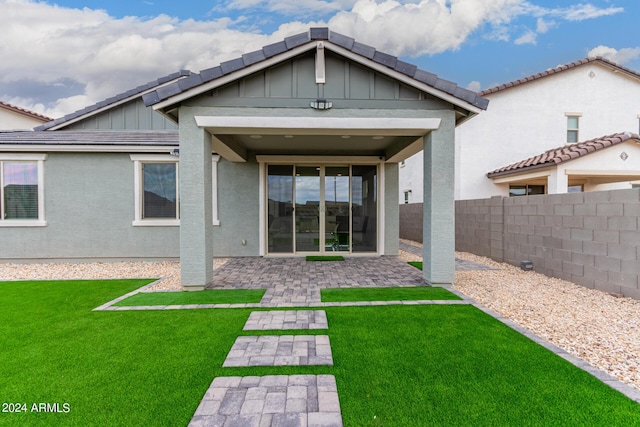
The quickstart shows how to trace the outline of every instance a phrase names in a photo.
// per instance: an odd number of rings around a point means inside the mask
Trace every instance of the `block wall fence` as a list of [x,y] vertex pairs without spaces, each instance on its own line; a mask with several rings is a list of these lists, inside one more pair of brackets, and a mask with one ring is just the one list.
[[[498,196],[486,199],[456,201],[456,250],[486,256],[497,261],[518,265],[524,260],[532,261],[535,271],[553,277],[564,279],[586,287],[640,299],[640,189],[580,193],[543,195],[510,198]],[[400,205],[400,237],[417,241],[422,241],[421,204]]]

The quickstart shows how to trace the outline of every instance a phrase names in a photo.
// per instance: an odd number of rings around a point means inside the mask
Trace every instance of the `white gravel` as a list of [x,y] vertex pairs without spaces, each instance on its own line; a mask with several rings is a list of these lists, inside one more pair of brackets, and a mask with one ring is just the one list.
[[[465,294],[574,355],[603,370],[640,391],[640,301],[627,298],[617,298],[601,291],[584,288],[569,282],[549,277],[533,272],[525,272],[516,267],[467,253],[455,253],[458,258],[495,267],[499,270],[457,271],[454,287]],[[116,263],[43,264],[0,264],[0,280],[145,278],[162,277],[161,281],[149,290],[180,290],[179,262],[146,262],[140,263],[120,262]],[[408,260],[421,260],[417,256],[401,251],[401,258]],[[227,259],[215,259],[214,268],[222,266]]]

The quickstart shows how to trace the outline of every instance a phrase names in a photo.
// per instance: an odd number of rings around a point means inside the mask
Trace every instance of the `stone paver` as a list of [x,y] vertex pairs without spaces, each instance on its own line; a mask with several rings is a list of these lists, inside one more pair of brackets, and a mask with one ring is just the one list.
[[333,361],[329,338],[327,335],[281,335],[279,336],[242,336],[238,337],[228,354],[222,367],[271,366],[290,366],[333,365]]
[[188,426],[190,427],[220,426],[265,427],[309,427],[313,426],[338,427],[343,426],[336,382],[334,375],[275,375],[259,377],[218,377],[214,379]]
[[328,329],[328,324],[325,310],[287,310],[285,311],[256,311],[251,313],[243,329],[244,330],[277,330],[300,329]]

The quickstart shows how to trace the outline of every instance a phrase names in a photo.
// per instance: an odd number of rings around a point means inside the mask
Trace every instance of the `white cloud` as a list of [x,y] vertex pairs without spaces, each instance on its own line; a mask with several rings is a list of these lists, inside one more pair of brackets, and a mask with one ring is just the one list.
[[[538,18],[537,33],[544,33],[558,20],[581,20],[618,12],[619,8],[599,9],[589,4],[559,9],[545,9],[533,5],[526,0],[248,0],[219,1],[215,10],[225,9],[265,15],[255,19],[269,19],[269,12],[300,19],[280,25],[271,35],[260,34],[245,15],[234,19],[224,17],[207,21],[181,20],[164,15],[148,18],[128,17],[117,19],[100,10],[66,8],[34,0],[0,0],[0,42],[0,58],[11,58],[0,61],[0,99],[20,97],[32,101],[23,106],[54,116],[59,116],[161,76],[183,69],[198,71],[308,29],[312,26],[325,26],[394,55],[415,57],[459,49],[474,32],[490,40],[505,41],[510,39],[515,20],[522,16]],[[59,91],[48,91],[49,97],[27,89],[28,95],[16,94],[17,88],[50,87],[61,83],[73,90],[60,97]],[[535,33],[529,32],[515,40],[519,44],[535,42]],[[311,22],[309,16],[324,16],[326,21]]]
[[559,25],[554,21],[547,21],[542,18],[538,18],[536,24],[536,31],[538,34],[542,34],[546,33],[551,29],[556,27]]
[[593,57],[600,56],[616,63],[622,65],[630,61],[640,58],[640,47],[630,48],[624,48],[617,50],[617,49],[601,45],[594,48],[588,52],[588,57]]
[[392,52],[397,55],[416,56],[458,49],[470,35],[484,25],[497,26],[510,21],[522,0],[485,0],[481,2],[473,0],[423,0],[417,3],[402,4],[393,0],[389,0],[379,3],[373,0],[359,0],[350,11],[340,12],[329,20],[330,27],[345,34],[374,45],[383,51]]
[[514,39],[514,44],[518,45],[531,44],[535,45],[537,42],[537,34],[536,32],[531,30],[527,30],[526,32],[515,40]]
[[475,92],[479,92],[481,88],[481,83],[478,81],[471,81],[466,87],[467,89]]

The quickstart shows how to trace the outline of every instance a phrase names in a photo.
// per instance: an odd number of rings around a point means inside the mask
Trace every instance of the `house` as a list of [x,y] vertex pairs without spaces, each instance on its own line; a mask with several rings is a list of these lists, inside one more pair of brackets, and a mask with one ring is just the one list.
[[424,168],[425,268],[422,275],[429,284],[453,283],[454,273],[454,127],[486,109],[488,101],[477,94],[327,28],[314,28],[198,73],[180,72],[39,127],[36,132],[0,134],[0,166],[5,165],[5,185],[19,185],[32,194],[36,185],[39,197],[23,202],[31,214],[17,218],[4,216],[0,223],[1,246],[0,259],[180,259],[182,286],[198,290],[214,280],[213,256],[294,256],[337,252],[354,256],[398,255],[398,163],[422,151]]
[[[640,74],[597,56],[571,63],[522,79],[485,90],[478,94],[490,100],[492,108],[475,119],[460,126],[456,133],[456,163],[455,200],[480,199],[495,196],[604,190],[631,187],[630,181],[637,179],[640,168],[640,158],[631,156],[622,161],[615,156],[611,164],[607,153],[598,151],[588,156],[590,167],[572,175],[550,175],[547,170],[530,170],[526,173],[506,173],[498,174],[494,172],[558,147],[598,139],[606,139],[608,135],[629,132],[638,132],[640,115]],[[418,155],[408,159],[400,170],[400,188],[401,202],[416,203],[421,202],[421,160]]]
[[574,189],[579,192],[586,186],[596,187],[606,184],[640,180],[640,136],[629,132],[610,135],[578,143],[567,144],[490,172],[486,175],[497,184],[508,183],[510,195],[544,194],[545,187],[551,193],[563,193],[570,192]]
[[32,129],[37,126],[49,121],[53,119],[48,117],[21,107],[16,106],[5,102],[0,101],[0,130],[20,130]]

